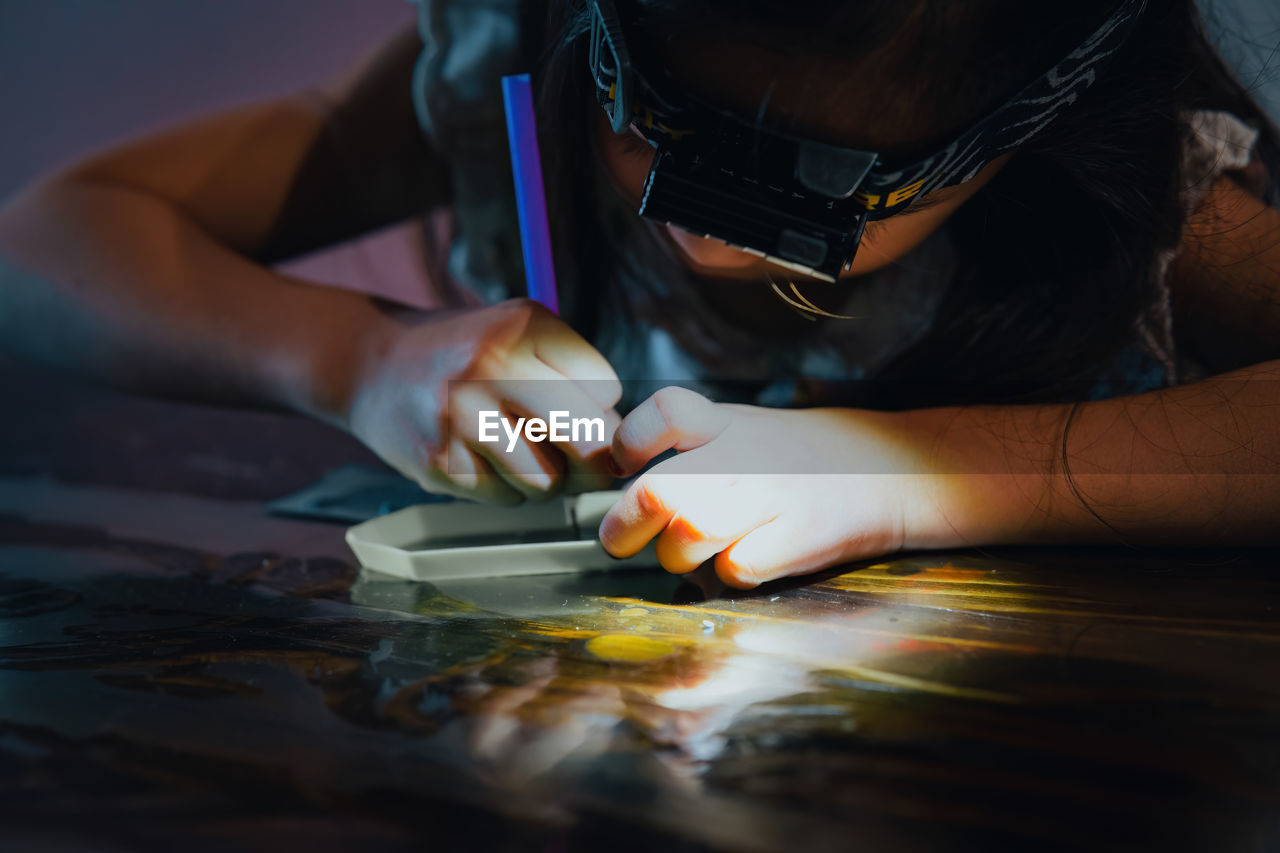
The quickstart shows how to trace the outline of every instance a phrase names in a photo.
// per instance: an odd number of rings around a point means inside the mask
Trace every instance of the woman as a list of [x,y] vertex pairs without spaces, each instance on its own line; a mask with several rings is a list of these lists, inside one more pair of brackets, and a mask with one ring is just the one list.
[[[7,261],[0,318],[15,353],[136,389],[286,407],[344,426],[425,487],[502,503],[598,485],[678,449],[635,482],[600,530],[606,548],[625,556],[656,536],[663,566],[685,572],[712,558],[722,579],[740,586],[905,547],[1133,538],[1170,542],[1270,540],[1280,503],[1274,376],[1280,222],[1267,172],[1278,162],[1275,135],[1262,113],[1212,54],[1190,1],[1090,2],[1050,11],[1001,0],[977,3],[618,2],[616,25],[644,74],[765,133],[793,134],[904,161],[957,137],[1091,44],[1120,14],[1127,23],[1116,49],[1099,56],[1089,84],[1053,121],[964,180],[913,196],[894,216],[870,223],[834,286],[752,254],[634,215],[656,155],[646,124],[611,125],[590,64],[591,21],[603,4],[565,1],[525,18],[523,38],[538,56],[542,128],[567,323],[522,300],[425,312],[389,312],[359,295],[317,289],[269,270],[265,264],[453,201],[465,242],[481,240],[465,174],[420,134],[407,93],[418,45],[403,38],[341,88],[231,113],[110,152],[41,183],[9,206],[0,222],[0,248]],[[607,419],[614,443],[523,444],[504,456],[477,440],[477,413],[490,409],[537,414],[560,408]],[[790,410],[709,402],[705,394],[667,388],[643,400],[618,426],[619,373],[629,380],[681,381],[724,401],[826,407]]]

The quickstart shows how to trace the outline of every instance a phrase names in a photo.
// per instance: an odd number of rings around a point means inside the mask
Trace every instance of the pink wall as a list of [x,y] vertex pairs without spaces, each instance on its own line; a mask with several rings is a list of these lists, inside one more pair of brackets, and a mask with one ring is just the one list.
[[[413,25],[414,9],[406,0],[0,0],[0,197],[4,197],[39,174],[113,142],[227,106],[287,93],[340,74],[402,27]],[[423,301],[418,262],[406,232],[396,230],[292,266],[290,270],[321,281],[368,290],[412,302]]]

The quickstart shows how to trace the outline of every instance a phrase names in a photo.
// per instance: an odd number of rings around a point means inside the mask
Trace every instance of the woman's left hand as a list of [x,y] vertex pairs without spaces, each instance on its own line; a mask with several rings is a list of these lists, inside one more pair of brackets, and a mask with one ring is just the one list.
[[671,448],[680,453],[660,463],[633,482],[600,525],[601,542],[610,553],[621,558],[639,552],[655,535],[658,560],[671,573],[687,573],[712,558],[717,576],[730,587],[749,588],[763,582],[899,550],[910,543],[922,525],[934,526],[933,500],[915,452],[899,433],[893,415],[850,409],[780,410],[714,403],[693,391],[669,386],[651,396],[624,419],[612,442],[613,459],[624,475],[635,471]]

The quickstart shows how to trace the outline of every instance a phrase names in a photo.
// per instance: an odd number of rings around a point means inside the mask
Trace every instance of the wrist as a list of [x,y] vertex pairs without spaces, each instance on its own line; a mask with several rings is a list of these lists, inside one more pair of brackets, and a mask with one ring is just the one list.
[[305,360],[304,375],[300,384],[302,392],[292,403],[294,410],[349,432],[354,408],[361,392],[384,362],[401,328],[399,323],[366,300],[361,300],[360,308],[315,330],[319,343]]
[[1070,501],[1070,489],[1064,489],[1060,462],[1061,440],[1070,408],[1055,406],[994,406],[929,409],[895,413],[898,434],[903,437],[916,464],[904,505],[905,549],[930,549],[1041,542],[1051,538],[1065,503]]

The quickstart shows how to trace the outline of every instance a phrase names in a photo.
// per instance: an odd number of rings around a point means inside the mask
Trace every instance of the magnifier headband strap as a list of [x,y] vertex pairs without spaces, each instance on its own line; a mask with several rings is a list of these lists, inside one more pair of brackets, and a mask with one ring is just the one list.
[[1124,0],[1114,14],[1064,59],[986,117],[970,127],[943,149],[908,166],[890,169],[879,167],[869,173],[863,183],[859,197],[874,219],[884,218],[907,204],[916,196],[971,180],[990,162],[1032,140],[1068,108],[1079,100],[1085,90],[1096,82],[1100,68],[1122,46],[1146,7],[1148,0]]

